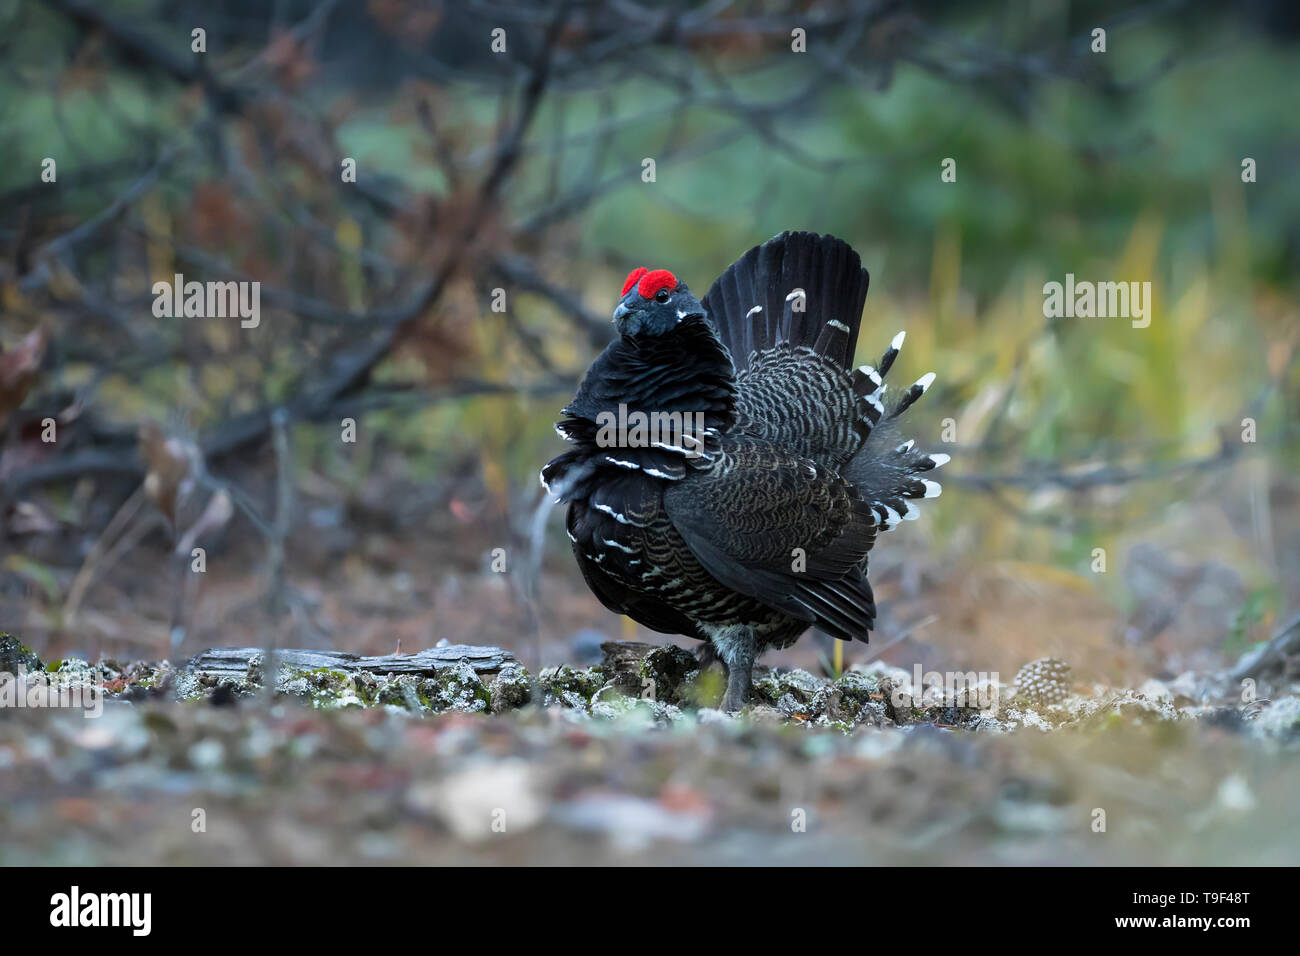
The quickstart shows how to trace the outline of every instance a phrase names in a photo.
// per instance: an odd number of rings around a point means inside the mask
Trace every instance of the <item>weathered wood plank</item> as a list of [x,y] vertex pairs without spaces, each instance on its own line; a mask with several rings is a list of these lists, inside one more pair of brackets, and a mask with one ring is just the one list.
[[[517,663],[516,657],[499,647],[457,644],[430,648],[408,655],[363,656],[341,651],[286,649],[275,651],[280,669],[304,671],[327,668],[349,673],[369,672],[378,675],[401,675],[434,676],[439,670],[465,662],[479,674],[495,674],[508,665]],[[191,659],[186,666],[195,673],[220,678],[242,679],[247,675],[250,664],[264,656],[264,648],[243,647],[239,648],[209,648]]]

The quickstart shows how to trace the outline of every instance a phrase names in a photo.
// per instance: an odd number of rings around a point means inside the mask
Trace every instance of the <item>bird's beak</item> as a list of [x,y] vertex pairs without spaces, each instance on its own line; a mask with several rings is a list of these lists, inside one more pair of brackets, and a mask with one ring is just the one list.
[[611,320],[617,325],[625,318],[634,311],[625,304],[620,303],[614,312]]

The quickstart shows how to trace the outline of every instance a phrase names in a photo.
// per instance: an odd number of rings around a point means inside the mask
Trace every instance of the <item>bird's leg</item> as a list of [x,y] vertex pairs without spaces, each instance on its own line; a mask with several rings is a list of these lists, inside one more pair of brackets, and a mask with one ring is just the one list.
[[722,711],[732,713],[740,711],[749,700],[751,688],[752,668],[756,651],[754,634],[751,628],[741,625],[736,625],[724,629],[714,637],[713,642],[727,667],[727,685],[721,706]]
[[695,655],[699,669],[702,671],[707,669],[714,664],[721,661],[717,651],[712,642],[705,640],[695,649]]

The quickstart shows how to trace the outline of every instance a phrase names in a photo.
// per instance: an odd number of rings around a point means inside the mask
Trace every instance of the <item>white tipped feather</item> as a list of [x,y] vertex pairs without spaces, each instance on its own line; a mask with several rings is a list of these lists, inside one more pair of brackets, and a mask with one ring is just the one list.
[[906,335],[905,331],[901,331],[892,339],[890,347],[895,350],[901,350]]
[[757,313],[762,312],[764,308],[760,305],[758,305],[753,307],[747,312],[745,317],[746,319],[750,318]]
[[936,468],[940,467],[948,463],[951,459],[950,455],[943,453],[931,453],[928,457],[933,462],[933,466]]
[[895,453],[901,454],[912,450],[915,444],[915,440],[909,440],[896,447]]
[[621,524],[629,524],[632,522],[623,515],[613,510],[610,506],[598,503],[593,503],[593,506],[598,510],[608,514]]
[[935,372],[929,372],[916,381],[916,385],[921,387],[923,392],[929,388],[933,383],[936,377]]
[[937,482],[930,480],[922,479],[922,483],[925,488],[924,498],[936,498],[940,496],[942,491],[941,485]]

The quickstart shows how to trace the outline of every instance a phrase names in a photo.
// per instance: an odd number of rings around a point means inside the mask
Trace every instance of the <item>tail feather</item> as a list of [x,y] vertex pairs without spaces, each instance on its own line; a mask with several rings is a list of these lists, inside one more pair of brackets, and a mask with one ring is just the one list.
[[804,232],[784,232],[745,253],[716,281],[702,301],[720,337],[729,350],[738,373],[748,367],[751,354],[775,347],[781,341],[817,349],[847,371],[852,361],[870,278],[857,253],[841,239]]
[[836,356],[842,356],[849,336],[849,327],[835,319],[831,319],[825,324],[814,345],[814,351],[818,354],[836,360]]
[[925,393],[935,379],[935,373],[931,372],[924,376],[911,386],[907,392],[890,414],[891,419],[900,415]]
[[906,336],[905,331],[900,331],[891,342],[890,346],[883,355],[879,363],[879,373],[882,377],[887,374],[900,351]]
[[919,518],[919,511],[913,502],[918,499],[939,497],[943,488],[936,480],[918,477],[947,463],[950,459],[947,454],[917,452],[914,439],[897,444],[897,419],[927,391],[936,377],[930,372],[910,386],[893,406],[887,410],[883,398],[888,385],[883,380],[900,352],[905,336],[901,331],[893,340],[876,367],[862,366],[853,373],[854,388],[859,397],[858,434],[862,436],[861,444],[843,472],[879,518],[881,530],[889,530],[902,521]]

